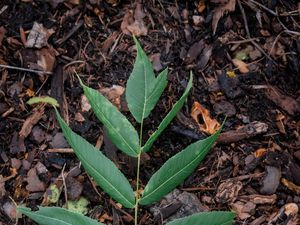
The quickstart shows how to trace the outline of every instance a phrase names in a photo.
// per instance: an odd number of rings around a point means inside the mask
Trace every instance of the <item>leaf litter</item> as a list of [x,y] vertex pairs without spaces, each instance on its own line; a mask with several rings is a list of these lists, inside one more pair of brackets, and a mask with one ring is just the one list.
[[[186,86],[187,75],[192,68],[194,74],[194,86],[186,105],[172,125],[153,147],[155,151],[148,154],[151,159],[143,166],[151,173],[161,166],[164,161],[192,140],[202,139],[207,135],[191,117],[189,110],[197,99],[208,110],[211,120],[223,121],[226,115],[227,119],[217,145],[212,149],[203,165],[179,187],[193,192],[204,208],[208,210],[234,208],[228,203],[216,203],[216,191],[219,185],[233,178],[240,179],[243,187],[233,199],[238,215],[236,224],[242,224],[245,217],[250,224],[266,224],[286,218],[285,224],[298,224],[297,215],[298,199],[299,149],[299,80],[297,76],[300,70],[299,56],[299,21],[298,6],[295,2],[279,1],[266,4],[261,0],[249,1],[238,1],[220,0],[184,2],[139,2],[132,3],[90,0],[86,1],[47,1],[43,6],[32,1],[17,3],[14,9],[8,0],[0,10],[1,27],[0,32],[1,64],[54,72],[51,74],[22,72],[18,70],[1,69],[0,110],[1,114],[0,133],[1,146],[0,151],[1,178],[0,185],[1,206],[8,201],[7,196],[11,196],[18,204],[23,201],[32,206],[39,205],[46,190],[30,193],[26,190],[27,182],[23,179],[33,168],[39,180],[47,188],[54,180],[59,179],[64,165],[68,169],[79,162],[70,154],[50,152],[55,135],[59,132],[55,119],[46,105],[43,115],[36,124],[26,125],[35,108],[24,104],[29,99],[28,89],[35,96],[49,95],[49,83],[54,82],[53,89],[59,89],[58,76],[64,88],[58,98],[65,96],[65,105],[69,110],[68,118],[71,126],[95,144],[102,133],[102,127],[85,105],[81,105],[82,92],[77,88],[78,84],[70,71],[76,70],[88,84],[97,88],[119,86],[124,88],[135,54],[132,47],[131,34],[140,35],[149,55],[154,55],[153,62],[157,71],[166,66],[170,69],[169,84],[163,97],[145,124],[149,132],[144,134],[145,139],[155,131],[156,126]],[[84,172],[74,178],[83,184],[83,191],[78,197],[85,197],[90,201],[89,212],[95,211],[109,223],[129,223],[128,216],[118,209],[110,210],[115,206],[99,189],[92,186]],[[126,161],[116,149],[114,159],[133,181],[131,169],[133,163]],[[35,23],[39,24],[36,34],[37,40],[44,40],[39,43],[31,40],[36,47],[24,48]],[[153,225],[154,217],[150,209],[142,208],[140,214],[145,217],[141,224]],[[176,204],[166,207],[161,201],[163,215],[180,212],[180,205]],[[247,64],[247,70],[241,70],[231,62],[235,58]],[[14,223],[1,208],[0,218],[7,224]],[[206,125],[199,113],[198,120],[206,131],[211,125]],[[123,95],[115,99],[123,112]],[[145,186],[150,175],[144,173],[141,182]],[[263,187],[274,193],[270,195],[259,193]],[[64,202],[64,191],[56,204],[61,206]],[[238,2],[242,4],[247,22],[244,21]],[[37,169],[44,171],[43,164],[49,172],[38,174]],[[269,166],[276,168],[276,176],[270,172]],[[61,73],[57,73],[58,63],[64,68]],[[275,152],[276,156],[269,162],[269,155]],[[103,207],[96,211],[99,199]],[[25,125],[24,132],[20,138],[19,133]],[[67,149],[67,145],[55,143]],[[224,151],[229,157],[222,157]],[[252,36],[247,36],[247,28]],[[277,179],[267,179],[268,175]],[[204,45],[197,48],[197,43]],[[11,173],[11,168],[17,173]],[[100,197],[95,191],[100,191]],[[4,180],[14,174],[12,178]]]

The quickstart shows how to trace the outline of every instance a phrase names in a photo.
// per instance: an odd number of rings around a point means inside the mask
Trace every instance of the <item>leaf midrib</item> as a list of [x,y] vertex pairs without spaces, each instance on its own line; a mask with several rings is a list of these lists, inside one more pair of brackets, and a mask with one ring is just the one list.
[[[220,224],[221,225],[225,225],[229,223],[229,222],[233,222],[233,219],[229,219],[229,220],[225,222]],[[170,224],[169,223],[165,225],[171,225],[172,225],[172,221]],[[181,220],[180,223],[181,221],[182,223],[183,220],[184,223],[183,219],[184,221],[184,218],[181,218],[181,219],[182,221]],[[176,223],[175,220],[174,222]]]
[[[146,199],[148,198],[157,192],[157,190],[161,189],[163,186],[180,173],[186,168],[194,162],[201,156],[205,153],[208,147],[205,147],[205,151],[201,151],[203,152],[199,154],[198,157],[197,157],[184,167],[173,175],[168,179],[165,181],[159,186],[155,189],[149,194],[143,199]],[[208,145],[206,146],[210,146],[213,142],[214,141],[210,141]],[[143,198],[143,196],[141,200],[142,202]]]
[[[99,110],[103,116],[103,118],[106,122],[107,120],[107,122],[111,128],[115,133],[116,134],[120,137],[129,148],[131,151],[132,152],[136,154],[134,154],[135,156],[139,153],[135,151],[119,132],[117,132],[117,131],[107,118],[106,119],[105,115],[101,109],[96,101],[94,101],[97,106],[98,109],[99,107]],[[108,100],[107,101],[110,103]],[[86,88],[88,88],[87,86]]]
[[53,220],[58,222],[62,222],[67,225],[71,225],[73,224],[64,221],[60,219],[53,218],[49,216],[45,216],[38,213],[35,213],[31,211],[32,212],[25,212],[31,215],[38,216],[46,219],[50,219],[49,218]]
[[[81,151],[76,151],[76,153],[80,155],[83,160],[86,164],[86,166],[90,168],[97,174],[101,177],[102,177],[103,180],[116,191],[119,195],[120,196],[127,202],[131,205],[133,205],[125,196],[112,185],[111,182],[110,182],[95,169],[94,166],[89,164],[87,160],[83,157],[83,154],[81,154]],[[73,141],[72,140],[72,144],[75,146],[76,146]]]

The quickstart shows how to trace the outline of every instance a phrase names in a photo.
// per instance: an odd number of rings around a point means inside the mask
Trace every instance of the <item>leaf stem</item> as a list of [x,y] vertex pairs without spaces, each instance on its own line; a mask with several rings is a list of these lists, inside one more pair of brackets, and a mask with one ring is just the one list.
[[141,153],[139,153],[137,160],[138,160],[137,163],[137,169],[136,184],[136,198],[135,213],[135,225],[139,224],[138,223],[138,208],[140,197],[139,189],[139,185],[140,163]]
[[137,162],[137,167],[136,184],[136,196],[135,213],[135,225],[138,225],[138,207],[140,199],[139,187],[140,173],[140,165],[142,150],[142,146],[143,128],[143,121],[142,119],[140,129],[139,142],[141,150],[139,154],[138,153]]

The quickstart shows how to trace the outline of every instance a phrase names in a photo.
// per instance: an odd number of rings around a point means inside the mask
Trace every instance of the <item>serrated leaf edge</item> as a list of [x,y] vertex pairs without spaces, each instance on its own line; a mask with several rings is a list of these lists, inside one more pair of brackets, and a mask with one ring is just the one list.
[[[123,136],[118,133],[120,132],[117,132],[117,131],[107,118],[104,113],[103,114],[101,110],[101,113],[103,115],[103,119],[109,124],[111,129],[115,132],[116,136],[117,134],[129,148],[134,154],[130,155],[136,157],[137,157],[140,152],[141,151],[136,152]],[[81,84],[84,90],[85,95],[87,96],[85,89],[91,89],[93,91],[97,91],[93,89],[88,87],[82,83]],[[116,106],[112,106],[114,105],[100,93],[97,93],[102,96],[101,97],[105,98],[105,99],[108,103],[109,104],[113,107],[114,107]],[[101,107],[99,107],[100,111],[101,109]],[[97,102],[96,104],[98,104]],[[140,147],[139,149],[141,149]]]
[[[141,202],[145,199],[149,198],[149,196],[151,196],[157,192],[157,190],[161,189],[164,185],[165,184],[175,177],[180,173],[185,170],[185,168],[192,164],[194,162],[206,152],[207,150],[212,144],[215,140],[215,138],[212,138],[212,139],[207,146],[206,148],[205,146],[205,150],[202,150],[197,157],[180,170],[174,174],[169,178],[166,180],[159,186],[155,189],[149,194],[144,198],[142,196],[140,203],[143,205]],[[170,157],[169,161],[171,159]],[[161,166],[160,170],[162,168]],[[153,177],[155,175],[154,173]],[[177,155],[173,156],[174,157]],[[151,178],[150,179],[151,181]]]
[[[48,216],[42,215],[38,213],[30,210],[29,212],[29,209],[29,208],[22,207],[18,207],[17,210],[19,211],[23,214],[29,217],[29,216],[25,214],[27,213],[28,214],[32,215],[47,219],[49,219],[50,218],[54,220],[54,221],[61,222],[67,225],[72,225],[72,224],[59,219],[50,217]],[[30,218],[34,220],[34,219],[30,217]],[[27,212],[25,213],[24,212],[25,211]],[[26,211],[27,210],[28,208],[28,211]]]
[[[230,222],[232,221],[233,223],[234,217],[235,219],[235,214],[234,212],[226,211],[211,211],[207,212],[203,212],[194,214],[180,218],[174,220],[167,223],[166,225],[172,225],[173,222],[176,222],[176,220],[181,220],[188,219],[188,218],[193,216],[197,216],[202,213],[210,213],[223,212],[227,212],[233,214],[234,216],[231,220],[230,218],[231,221],[227,221],[223,223],[219,224],[220,225],[226,225]],[[190,224],[185,224],[188,225]]]
[[[135,204],[130,202],[119,190],[115,188],[115,186],[111,184],[108,180],[97,171],[93,166],[88,163],[87,162],[86,167],[89,167],[91,169],[97,174],[111,187],[118,193],[119,193],[119,196],[126,200],[124,201],[130,204],[128,205],[132,205],[131,206],[132,209],[135,205]],[[74,132],[69,128],[65,122],[61,117],[58,112],[56,108],[55,108],[57,115],[58,116],[59,116],[61,121],[63,122],[64,126],[65,126],[76,135],[79,136],[79,135]],[[74,149],[74,152],[82,157],[83,157],[83,153],[82,155],[81,152]],[[89,143],[89,142],[84,139],[87,143],[93,147],[95,147]],[[102,154],[101,152],[98,153]]]

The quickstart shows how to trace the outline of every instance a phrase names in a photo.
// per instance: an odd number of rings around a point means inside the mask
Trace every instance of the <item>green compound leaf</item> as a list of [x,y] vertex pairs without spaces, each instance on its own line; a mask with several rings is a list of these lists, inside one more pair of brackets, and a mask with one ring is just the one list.
[[27,216],[40,225],[105,225],[105,224],[97,222],[97,221],[90,218],[77,213],[71,212],[65,209],[57,207],[39,207],[39,211],[31,211],[31,209],[24,207],[18,207],[17,210],[23,214]]
[[167,76],[168,70],[166,69],[159,74],[156,79],[153,69],[152,65],[150,61],[140,45],[137,39],[133,37],[136,45],[137,51],[137,55],[135,61],[133,70],[127,82],[126,93],[126,98],[128,105],[129,109],[136,121],[140,123],[144,118],[148,117],[150,113],[155,106],[165,88],[167,84]]
[[32,104],[41,103],[46,103],[51,105],[55,107],[59,107],[59,105],[56,99],[53,98],[48,96],[43,96],[41,97],[34,97],[27,101],[27,104],[32,105]]
[[204,212],[191,215],[183,218],[177,219],[166,224],[167,225],[231,225],[234,223],[235,213],[231,212],[219,211],[215,211],[217,212]]
[[158,128],[150,137],[145,144],[143,148],[144,153],[145,152],[149,151],[155,141],[164,130],[170,123],[182,107],[192,87],[193,79],[193,77],[192,72],[191,72],[189,81],[185,91],[182,96],[175,104],[172,108],[171,110],[166,116],[160,124]]
[[95,182],[107,193],[114,199],[127,208],[134,208],[135,204],[135,199],[133,190],[128,181],[125,177],[118,169],[112,161],[111,161],[92,145],[83,138],[72,131],[61,117],[57,110],[55,108],[57,118],[62,130],[65,137],[68,142],[81,162],[87,173],[94,178]]
[[99,120],[103,123],[107,130],[108,135],[111,141],[121,150],[128,155],[133,157],[137,157],[141,150],[139,143],[139,139],[138,134],[134,127],[132,125],[122,113],[108,100],[100,93],[96,90],[93,89],[86,86],[80,81],[84,91],[84,93],[88,99],[95,114]]
[[142,205],[147,205],[159,200],[160,199],[171,191],[178,185],[183,182],[185,178],[189,176],[196,168],[200,162],[206,155],[216,140],[221,130],[220,128],[215,134],[203,140],[198,141],[190,145],[182,151],[178,153],[168,160],[150,179],[144,190],[143,195],[139,203]]

